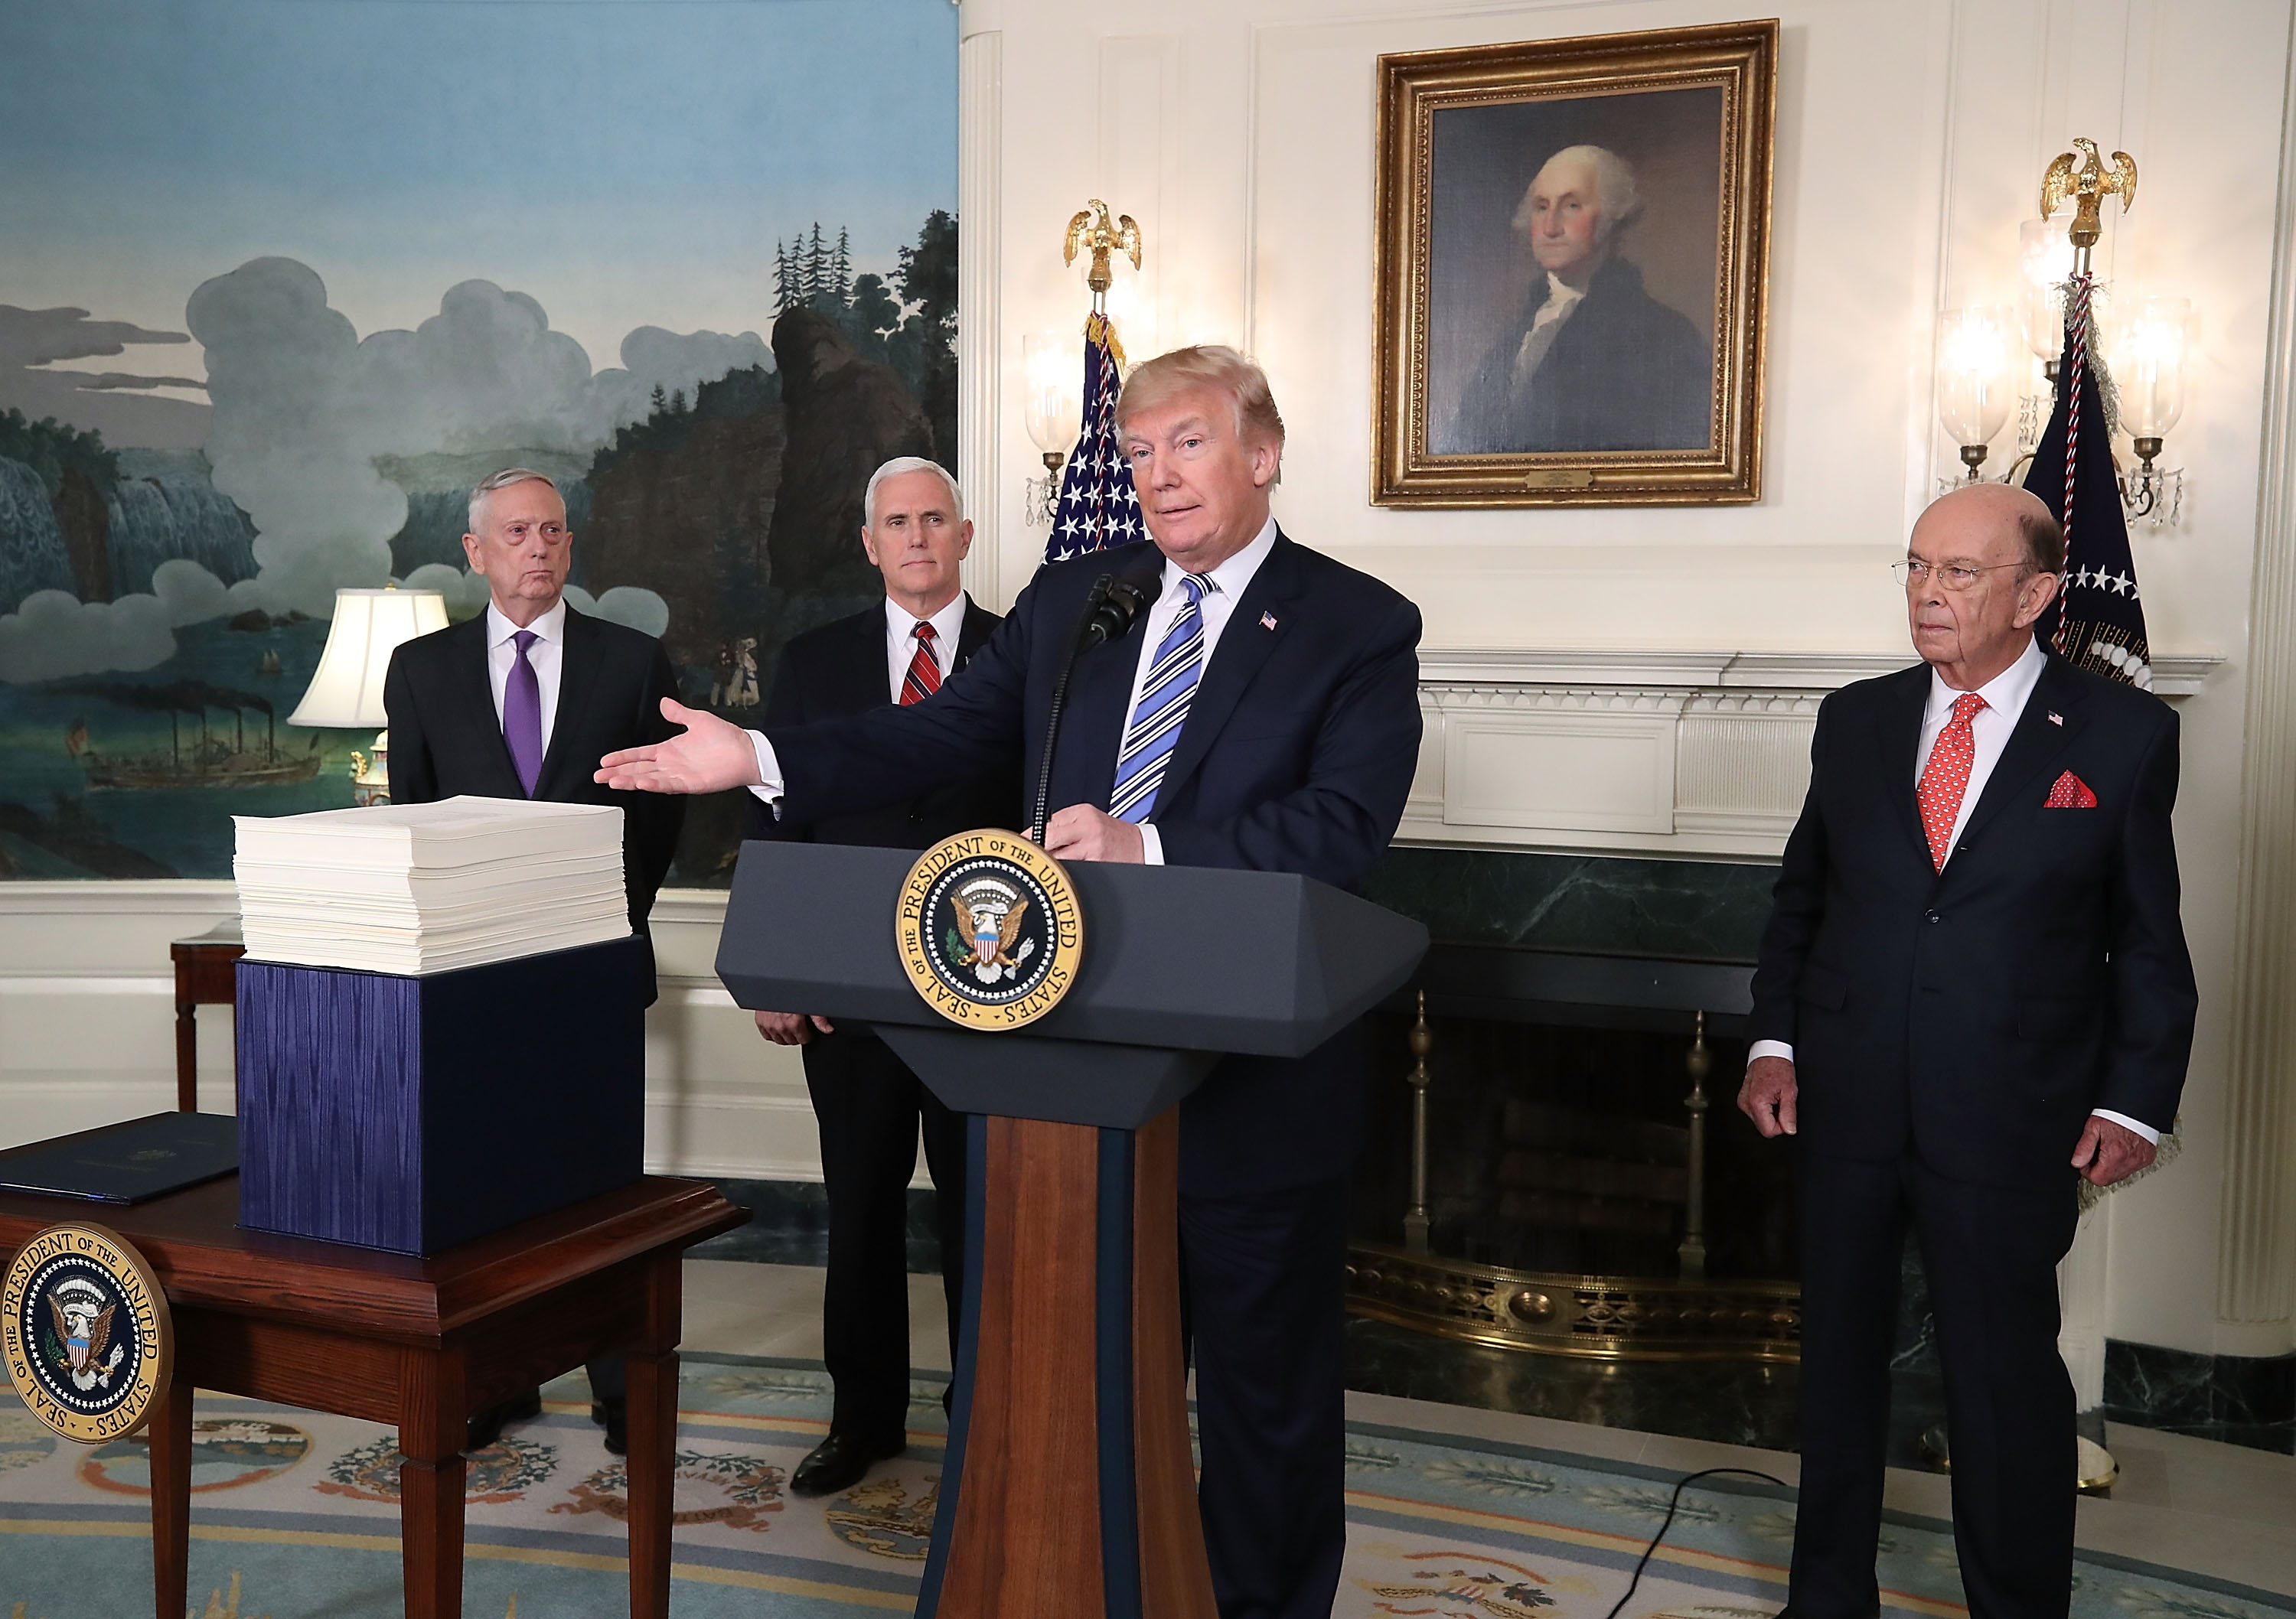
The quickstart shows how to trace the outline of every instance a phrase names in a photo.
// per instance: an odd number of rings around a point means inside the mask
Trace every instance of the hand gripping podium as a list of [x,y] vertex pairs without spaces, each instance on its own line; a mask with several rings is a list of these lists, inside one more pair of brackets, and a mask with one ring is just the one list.
[[906,977],[895,946],[895,902],[915,856],[896,850],[752,841],[742,848],[716,966],[738,1003],[872,1026],[948,1107],[970,1116],[969,1263],[951,1431],[919,1619],[1038,1619],[1054,1615],[1129,1619],[1210,1619],[1216,1610],[1195,1501],[1180,1326],[1177,1239],[1177,1104],[1226,1053],[1304,1057],[1405,981],[1428,945],[1424,927],[1312,879],[1282,873],[1078,863],[1067,868],[1083,917],[1085,949],[1073,987],[1039,1022],[1002,1033],[958,1027],[933,1011]]

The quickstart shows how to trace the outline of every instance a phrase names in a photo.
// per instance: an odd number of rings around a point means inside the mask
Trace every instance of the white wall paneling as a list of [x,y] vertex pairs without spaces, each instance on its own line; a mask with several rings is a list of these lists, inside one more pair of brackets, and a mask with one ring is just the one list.
[[[2276,1353],[2289,1346],[2296,1308],[2296,1015],[2290,1005],[2296,990],[2296,94],[2283,127],[2260,519],[2256,532],[2252,635],[2239,827],[2242,885],[2238,904],[2227,1111],[2229,1148],[2222,1190],[2218,1310],[2221,1340],[2232,1353]],[[2296,50],[2291,50],[2288,83],[2296,87]]]
[[1003,154],[1003,37],[994,31],[968,36],[960,42],[960,103],[972,112],[961,122],[959,143],[961,202],[957,348],[960,390],[958,474],[975,528],[974,544],[963,568],[964,584],[975,599],[994,609],[1010,600],[1002,588],[999,537],[1008,525],[1021,528],[1018,491],[1009,504],[999,484],[999,437],[1002,428],[1004,337],[1001,320],[1001,171]]
[[[1408,836],[1466,846],[1768,859],[1781,845],[1800,790],[1816,701],[1844,681],[1907,659],[1900,601],[1883,570],[1935,484],[1956,464],[1934,414],[1934,335],[1940,309],[2013,297],[2018,224],[2035,211],[2039,173],[2077,134],[2136,154],[2143,176],[2136,209],[2111,220],[2099,263],[2118,288],[2188,296],[2196,313],[2187,412],[2169,446],[2188,475],[2185,523],[2133,537],[2163,690],[2183,691],[2184,789],[2178,811],[2187,920],[2203,1010],[2184,1110],[2185,1154],[2170,1169],[2106,1200],[2082,1238],[2100,1271],[2081,1297],[2112,1336],[2208,1352],[2286,1350],[2296,1243],[2259,1249],[2233,1296],[2220,1186],[2277,1189],[2238,1217],[2284,1231],[2290,1147],[2258,1137],[2228,1182],[2234,1134],[2260,1121],[2286,1134],[2288,1064],[2272,1041],[2245,1048],[2261,1091],[2229,1114],[2234,994],[2288,998],[2235,916],[2250,869],[2296,838],[2285,781],[2261,777],[2244,845],[2243,773],[2270,715],[2251,707],[2251,574],[2260,556],[2285,558],[2284,525],[2259,527],[2267,331],[2286,96],[2287,0],[1782,0],[1762,501],[1709,511],[1406,511],[1371,505],[1372,258],[1376,61],[1384,53],[1714,22],[1704,0],[1170,0],[1145,15],[1111,0],[962,0],[967,37],[994,30],[1004,41],[1002,308],[1007,330],[1070,324],[1082,313],[1073,273],[1057,262],[1060,225],[1097,188],[1146,232],[1159,339],[1246,344],[1268,368],[1291,431],[1276,509],[1289,533],[1389,580],[1420,604],[1429,733],[1406,820]],[[1050,86],[1098,86],[1102,106],[1090,140],[1039,139]],[[1015,493],[1035,462],[1006,411],[999,487]],[[1034,566],[1037,536],[1004,536],[1008,593]],[[2258,891],[2259,919],[2285,930],[2286,903]]]

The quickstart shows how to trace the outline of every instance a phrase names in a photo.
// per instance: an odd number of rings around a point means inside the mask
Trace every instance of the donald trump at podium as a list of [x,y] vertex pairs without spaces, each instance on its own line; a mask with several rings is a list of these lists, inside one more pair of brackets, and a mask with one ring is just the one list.
[[[1234,349],[1210,346],[1176,350],[1139,365],[1124,385],[1116,418],[1151,540],[1043,568],[969,666],[922,703],[795,730],[753,732],[666,700],[681,737],[605,756],[596,779],[611,787],[684,794],[745,786],[800,821],[882,804],[979,772],[983,757],[1020,753],[1026,783],[1039,781],[1046,709],[1088,594],[1102,574],[1136,580],[1154,597],[1134,632],[1078,657],[1047,781],[1046,848],[1059,858],[1285,871],[1352,887],[1371,872],[1399,824],[1419,746],[1416,608],[1390,587],[1292,540],[1270,515],[1284,430],[1263,372]],[[1347,1174],[1357,1147],[1365,1060],[1353,1027],[1302,1060],[1229,1057],[1181,1107],[1180,1241],[1183,1292],[1196,1372],[1202,1466],[1198,1499],[1223,1619],[1301,1619],[1329,1615],[1344,1549],[1341,1350]]]

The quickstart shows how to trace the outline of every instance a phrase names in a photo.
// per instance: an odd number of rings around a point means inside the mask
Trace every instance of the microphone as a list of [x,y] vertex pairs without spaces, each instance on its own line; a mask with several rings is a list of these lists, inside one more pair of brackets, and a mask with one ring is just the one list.
[[1078,642],[1078,650],[1123,639],[1133,624],[1160,591],[1160,568],[1156,574],[1117,579],[1103,575],[1097,582],[1087,602]]
[[1029,837],[1041,846],[1044,838],[1054,755],[1064,708],[1066,690],[1078,656],[1086,649],[1121,640],[1161,589],[1160,558],[1157,568],[1120,577],[1104,573],[1096,579],[1086,599],[1076,632],[1062,664],[1050,701]]

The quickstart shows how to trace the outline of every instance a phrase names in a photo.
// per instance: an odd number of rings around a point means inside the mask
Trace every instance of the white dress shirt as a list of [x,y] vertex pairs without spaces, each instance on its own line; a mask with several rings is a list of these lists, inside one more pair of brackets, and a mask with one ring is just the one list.
[[[1219,640],[1236,603],[1271,552],[1278,531],[1272,514],[1257,536],[1244,548],[1210,572],[1210,590],[1203,598],[1199,609],[1203,624],[1202,668],[1207,672]],[[1133,679],[1125,710],[1127,726],[1138,702],[1151,653],[1177,617],[1187,598],[1178,584],[1186,570],[1167,558],[1160,593],[1144,617]],[[761,732],[751,731],[760,780],[750,791],[771,805],[783,796],[783,778],[771,745]],[[1163,864],[1160,838],[1152,822],[1141,824],[1144,863]],[[889,658],[894,656],[892,626],[889,617]],[[900,652],[899,671],[906,673],[909,653]],[[943,631],[937,615],[935,629],[946,637],[954,633]],[[894,687],[897,696],[900,675],[894,675]]]
[[[563,598],[526,627],[537,637],[528,650],[528,661],[537,675],[539,692],[540,739],[543,756],[546,758],[553,733],[562,670],[564,629],[568,606]],[[520,627],[510,621],[490,601],[487,608],[488,675],[498,731],[503,724],[506,684],[517,656],[514,637]]]
[[[888,597],[885,601],[887,654],[890,700],[898,704],[917,647],[914,631],[919,620]],[[961,589],[950,601],[923,622],[930,624],[934,633],[932,656],[944,681],[952,670],[969,597]]]
[[[1199,606],[1203,638],[1199,688],[1239,599],[1272,551],[1278,527],[1272,515],[1258,534],[1243,549],[1209,572],[1210,587]],[[1187,593],[1180,586],[1187,570],[1167,558],[1160,593],[1146,612],[1142,627],[1138,658],[1124,711],[1127,728],[1138,706],[1154,650],[1186,606]],[[1163,864],[1160,836],[1152,819],[1140,824],[1145,863]]]
[[1547,295],[1534,317],[1519,347],[1511,369],[1511,389],[1519,394],[1527,387],[1557,337],[1562,323],[1585,295],[1584,290],[1571,288],[1549,272]]
[[[1971,720],[1973,755],[1970,773],[1948,846],[1948,863],[1965,826],[2023,713],[2046,661],[2037,638],[2009,667],[1976,691],[1986,704]],[[1951,688],[1933,666],[1916,756],[1915,787],[1938,740],[1950,720],[1954,704],[1964,693]],[[1789,1043],[1761,1039],[1750,1047],[1749,1062],[1771,1055],[1792,1060],[1793,1048]],[[2136,1119],[2099,1108],[2095,1113],[2157,1144],[2160,1132]]]

